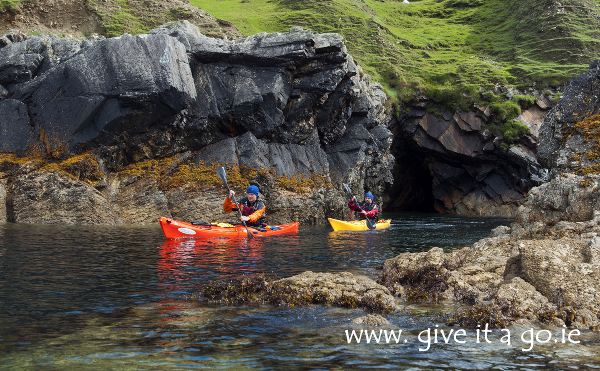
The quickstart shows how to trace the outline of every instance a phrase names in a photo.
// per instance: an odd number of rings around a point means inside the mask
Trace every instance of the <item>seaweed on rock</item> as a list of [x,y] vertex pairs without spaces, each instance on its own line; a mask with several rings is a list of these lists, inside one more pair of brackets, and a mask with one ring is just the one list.
[[247,275],[228,281],[212,281],[202,287],[199,294],[192,297],[201,300],[237,305],[255,303],[289,307],[314,305],[331,305],[346,308],[362,308],[372,313],[383,314],[393,312],[395,308],[387,304],[381,295],[365,295],[361,298],[346,292],[337,297],[325,290],[319,290],[312,292],[306,289],[301,289],[285,283],[279,282],[279,277],[262,274],[256,275]]

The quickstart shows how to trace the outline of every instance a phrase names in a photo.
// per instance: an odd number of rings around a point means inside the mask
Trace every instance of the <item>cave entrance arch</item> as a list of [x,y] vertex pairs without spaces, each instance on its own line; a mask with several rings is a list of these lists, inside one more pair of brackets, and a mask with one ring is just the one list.
[[393,183],[387,191],[389,199],[383,211],[400,212],[436,212],[434,206],[435,202],[435,198],[432,191],[433,177],[423,160],[420,156],[419,152],[409,146],[397,145],[393,152],[395,159],[395,164],[393,174],[394,178]]

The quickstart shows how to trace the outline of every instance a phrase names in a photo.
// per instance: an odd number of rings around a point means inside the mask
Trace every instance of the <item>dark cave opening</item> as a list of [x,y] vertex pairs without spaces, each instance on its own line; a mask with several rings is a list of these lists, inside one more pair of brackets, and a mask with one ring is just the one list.
[[435,199],[432,189],[433,177],[417,151],[409,146],[399,145],[394,145],[392,150],[396,160],[393,173],[394,177],[393,185],[386,192],[390,200],[385,205],[384,211],[421,212],[436,212],[434,207]]

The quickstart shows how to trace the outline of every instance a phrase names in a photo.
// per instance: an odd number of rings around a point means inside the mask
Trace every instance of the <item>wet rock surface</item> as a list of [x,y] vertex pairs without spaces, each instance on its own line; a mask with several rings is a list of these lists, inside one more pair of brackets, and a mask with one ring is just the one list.
[[351,322],[355,325],[375,326],[379,326],[389,324],[389,321],[382,316],[380,315],[368,314],[368,315],[353,319]]
[[[447,253],[438,248],[422,253],[405,253],[385,262],[380,280],[393,293],[403,299],[430,302],[453,302],[467,305],[467,310],[457,317],[455,323],[474,326],[473,318],[482,318],[479,323],[490,322],[498,326],[514,323],[525,325],[540,323],[588,329],[598,323],[599,296],[600,250],[600,212],[597,205],[598,181],[594,177],[588,187],[579,186],[587,178],[573,175],[558,176],[549,182],[533,189],[520,207],[513,225],[495,228],[489,237],[481,240],[469,247]],[[427,296],[417,294],[424,288],[428,288]],[[436,274],[417,275],[426,271]],[[417,281],[405,277],[419,277]],[[429,287],[424,284],[424,280],[429,280]]]
[[283,285],[292,289],[303,292],[311,296],[318,292],[327,293],[331,301],[336,301],[343,297],[349,297],[360,301],[379,298],[386,305],[395,308],[395,299],[390,294],[387,288],[366,277],[354,275],[348,272],[336,273],[317,273],[308,271],[301,274],[287,278],[281,279],[278,284]]
[[[363,308],[371,312],[385,314],[399,309],[394,298],[387,289],[367,277],[355,275],[349,272],[333,273],[316,273],[307,271],[298,275],[282,279],[275,277],[268,277],[264,275],[244,276],[229,282],[212,282],[202,288],[200,294],[200,300],[238,304],[249,303],[265,303],[280,306],[302,306],[314,304],[323,305],[331,305],[348,308]],[[384,323],[385,319],[381,316],[365,318],[369,323]]]
[[97,224],[116,225],[123,223],[122,219],[116,214],[111,206],[99,191],[92,187],[59,173],[41,172],[34,172],[20,176],[13,180],[6,200],[7,210],[7,219],[11,221],[46,224],[60,224],[83,225]]

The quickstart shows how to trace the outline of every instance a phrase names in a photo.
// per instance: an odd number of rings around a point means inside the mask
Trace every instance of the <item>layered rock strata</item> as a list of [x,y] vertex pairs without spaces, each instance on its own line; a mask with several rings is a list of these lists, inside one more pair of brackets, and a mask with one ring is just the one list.
[[[384,106],[386,97],[380,85],[371,83],[347,53],[341,37],[336,34],[317,34],[298,28],[282,34],[260,34],[232,41],[204,37],[195,26],[185,21],[162,26],[145,35],[112,38],[92,37],[82,41],[42,35],[29,37],[14,31],[4,37],[0,53],[0,150],[7,153],[0,162],[0,173],[5,181],[7,221],[74,224],[152,223],[160,216],[195,219],[225,219],[221,206],[224,192],[218,179],[207,179],[200,173],[224,164],[233,173],[245,173],[236,190],[243,193],[244,184],[257,183],[268,206],[269,222],[323,223],[328,216],[343,217],[345,197],[339,182],[350,183],[357,194],[371,190],[379,198],[391,182],[394,160],[389,151],[392,139]],[[52,178],[38,194],[21,185],[45,183]],[[83,207],[67,202],[76,195]],[[61,210],[50,219],[51,207]],[[30,160],[11,158],[11,152]]]
[[[536,156],[537,143],[533,136],[526,135],[510,145],[503,143],[503,138],[491,134],[488,128],[494,119],[488,107],[466,112],[452,112],[444,108],[435,107],[435,102],[423,97],[410,103],[398,118],[393,130],[395,136],[392,152],[396,159],[395,178],[390,194],[389,209],[425,211],[466,215],[512,217],[530,188],[546,180],[546,171],[538,162]],[[518,119],[531,128],[532,132],[537,132],[540,119],[544,117],[550,103],[541,94],[535,106],[523,112]]]

